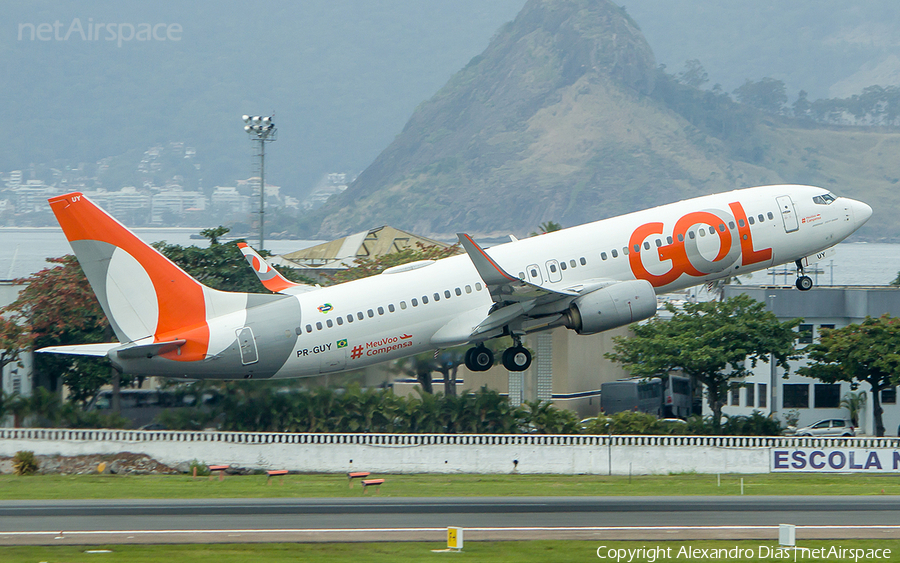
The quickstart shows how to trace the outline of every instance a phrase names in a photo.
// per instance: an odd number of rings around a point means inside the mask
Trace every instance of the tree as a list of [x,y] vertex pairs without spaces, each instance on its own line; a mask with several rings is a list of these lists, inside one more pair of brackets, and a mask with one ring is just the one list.
[[783,107],[787,101],[786,87],[783,81],[767,77],[762,79],[758,82],[754,82],[748,79],[743,85],[734,91],[735,96],[741,103],[746,104],[766,112],[776,114],[782,113]]
[[797,371],[802,375],[830,383],[844,381],[869,384],[872,396],[875,433],[878,437],[884,436],[883,413],[880,398],[881,390],[900,384],[900,320],[886,314],[876,319],[868,317],[860,324],[851,324],[843,328],[823,331],[818,343],[806,347],[810,363]]
[[0,317],[0,374],[6,365],[17,361],[21,350],[26,346],[27,340],[24,330],[20,324],[12,320]]
[[688,86],[695,88],[699,88],[704,84],[708,82],[708,74],[698,59],[685,61],[685,71],[678,74],[678,81]]
[[531,232],[529,236],[533,237],[561,230],[562,228],[561,224],[553,221],[547,221],[540,224],[539,228],[540,232],[535,231]]
[[[227,227],[221,226],[214,228],[201,230],[200,235],[209,240],[209,245],[206,249],[192,245],[185,247],[180,245],[161,242],[151,245],[197,280],[214,289],[225,291],[259,293],[268,293],[253,271],[247,264],[237,245],[238,240],[221,243],[219,239],[230,231]],[[314,283],[289,269],[279,270],[287,279],[302,283]],[[271,255],[266,251],[260,251],[263,257]]]
[[793,105],[793,116],[799,118],[808,119],[811,108],[811,105],[807,98],[808,94],[805,90],[800,90],[797,99]]
[[849,416],[854,427],[859,427],[859,416],[867,403],[867,395],[862,391],[846,393],[840,401],[840,407],[847,409]]
[[[69,255],[47,260],[54,265],[15,282],[26,286],[15,301],[0,311],[10,316],[10,320],[22,325],[24,344],[29,348],[39,348],[44,346],[107,342],[112,338],[112,330],[75,257]],[[105,358],[73,357],[44,354],[35,356],[34,369],[49,387],[54,389],[58,376],[70,390],[72,399],[83,404],[89,402],[101,387],[111,380],[111,367]]]
[[679,369],[703,385],[715,428],[719,430],[721,422],[721,410],[731,383],[748,376],[759,361],[768,363],[770,354],[778,366],[788,369],[788,361],[797,357],[794,345],[796,334],[793,329],[800,323],[800,319],[780,323],[773,313],[764,310],[764,305],[745,295],[739,295],[724,301],[685,304],[682,310],[669,303],[665,306],[672,316],[668,321],[657,316],[648,323],[631,325],[634,337],[616,337],[614,352],[605,354],[607,358],[625,365],[633,376],[652,377]]

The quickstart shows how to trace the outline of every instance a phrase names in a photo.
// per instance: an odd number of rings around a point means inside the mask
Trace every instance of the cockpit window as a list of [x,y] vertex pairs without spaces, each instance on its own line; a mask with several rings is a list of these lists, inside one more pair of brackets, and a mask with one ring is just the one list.
[[828,193],[823,195],[813,197],[813,203],[821,205],[829,205],[834,202],[836,198],[832,194]]

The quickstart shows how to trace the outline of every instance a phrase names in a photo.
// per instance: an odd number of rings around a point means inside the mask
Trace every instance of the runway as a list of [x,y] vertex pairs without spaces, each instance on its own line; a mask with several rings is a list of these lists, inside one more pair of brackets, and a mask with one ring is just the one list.
[[302,541],[442,541],[447,526],[465,527],[466,539],[638,539],[777,539],[779,523],[797,524],[797,539],[900,538],[900,510],[900,503],[895,496],[812,497],[755,496],[751,497],[538,497],[271,499],[0,501],[0,545],[80,543],[196,543]]

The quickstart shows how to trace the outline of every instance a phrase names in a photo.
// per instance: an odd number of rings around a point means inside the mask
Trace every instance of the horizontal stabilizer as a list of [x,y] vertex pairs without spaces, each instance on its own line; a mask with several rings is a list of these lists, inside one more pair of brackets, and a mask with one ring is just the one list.
[[185,339],[178,340],[126,346],[116,351],[117,357],[124,359],[133,359],[145,357],[148,358],[174,351],[186,343]]
[[110,350],[122,346],[117,342],[115,343],[104,343],[60,346],[54,346],[42,348],[35,352],[41,353],[65,354],[85,356],[106,357]]

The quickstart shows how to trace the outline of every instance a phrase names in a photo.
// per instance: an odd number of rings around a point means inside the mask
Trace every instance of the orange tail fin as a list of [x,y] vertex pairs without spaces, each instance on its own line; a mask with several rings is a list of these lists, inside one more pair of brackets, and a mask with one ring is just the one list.
[[220,314],[232,306],[243,306],[244,300],[228,299],[229,294],[213,290],[198,282],[80,193],[71,193],[49,199],[50,204],[120,342],[151,341],[158,342],[186,339],[187,343],[177,352],[171,352],[171,359],[187,361],[201,359],[206,356],[209,343],[209,329],[207,320],[212,312]]

